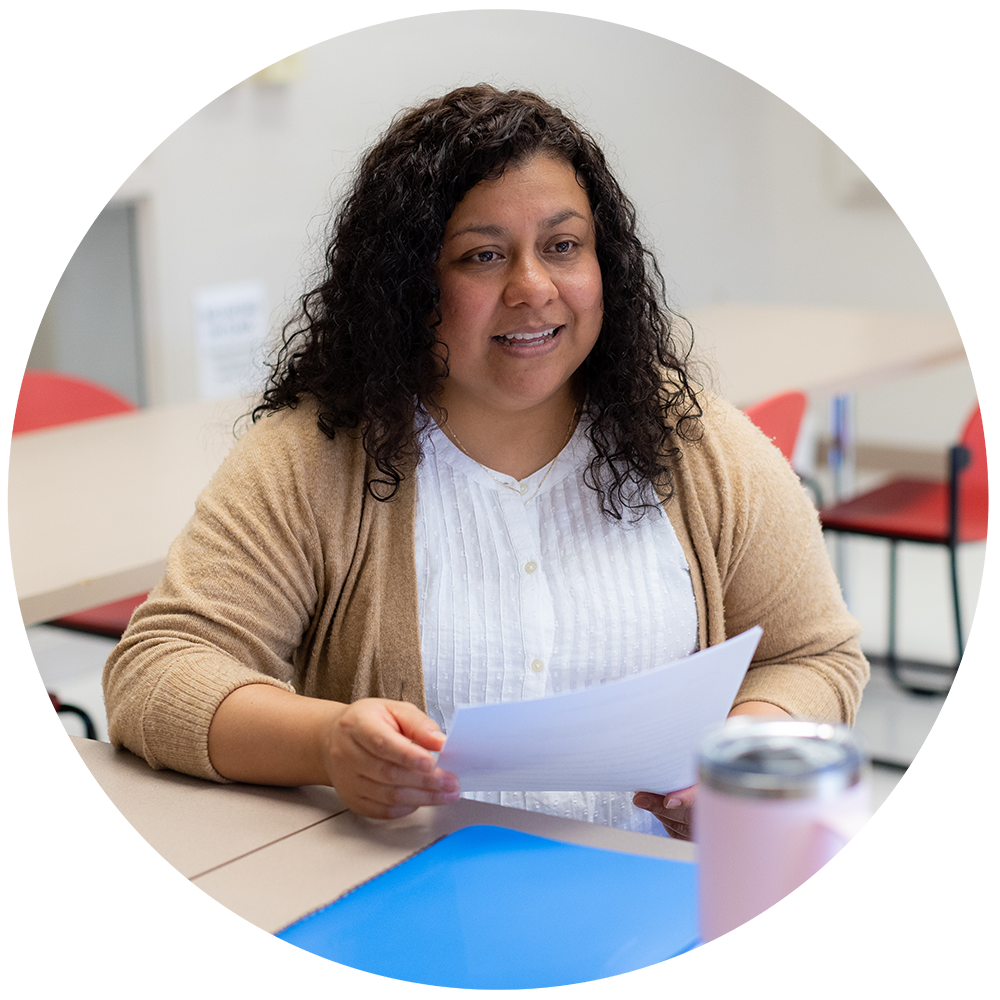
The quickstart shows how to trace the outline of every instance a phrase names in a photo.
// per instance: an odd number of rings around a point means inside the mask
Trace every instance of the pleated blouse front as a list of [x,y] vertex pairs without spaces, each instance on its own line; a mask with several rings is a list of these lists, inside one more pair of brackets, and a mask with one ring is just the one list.
[[[583,421],[555,461],[519,483],[468,458],[433,422],[423,441],[424,456],[417,469],[415,544],[421,647],[428,712],[446,734],[457,706],[527,699],[588,687],[657,667],[693,652],[697,646],[697,614],[689,569],[675,531],[650,490],[653,508],[637,521],[608,519],[601,511],[597,494],[583,482],[593,450]],[[511,792],[463,792],[465,797],[638,831],[663,834],[659,820],[631,805],[631,794],[618,792]]]

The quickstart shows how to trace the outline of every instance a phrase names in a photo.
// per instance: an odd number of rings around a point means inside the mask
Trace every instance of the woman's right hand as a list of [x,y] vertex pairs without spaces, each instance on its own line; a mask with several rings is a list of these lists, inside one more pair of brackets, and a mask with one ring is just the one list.
[[435,723],[411,703],[369,697],[342,707],[343,711],[328,729],[325,750],[325,756],[330,782],[348,807],[357,813],[374,818],[395,818],[409,814],[422,805],[436,805],[454,801],[459,797],[459,781],[455,775],[437,767],[432,752],[440,750],[446,739]]
[[445,737],[429,717],[410,703],[376,698],[363,699],[349,705],[300,695],[272,685],[252,682],[231,692],[216,710],[207,736],[210,761],[219,774],[234,781],[287,786],[314,784],[332,785],[350,810],[374,818],[394,818],[407,815],[423,805],[437,805],[457,800],[459,793],[458,777],[437,767],[432,752],[442,749]]

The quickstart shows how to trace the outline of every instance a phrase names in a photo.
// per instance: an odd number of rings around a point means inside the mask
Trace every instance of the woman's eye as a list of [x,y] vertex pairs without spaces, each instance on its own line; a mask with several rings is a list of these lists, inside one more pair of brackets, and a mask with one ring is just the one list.
[[560,254],[564,254],[569,252],[574,248],[575,244],[573,241],[567,240],[560,241],[553,245],[553,250]]
[[499,254],[494,251],[482,251],[473,255],[470,259],[476,262],[485,263],[490,263],[499,258]]

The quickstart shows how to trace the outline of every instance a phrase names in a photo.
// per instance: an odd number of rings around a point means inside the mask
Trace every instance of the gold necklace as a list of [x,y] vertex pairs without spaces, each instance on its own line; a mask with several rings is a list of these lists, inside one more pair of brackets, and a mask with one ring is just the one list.
[[[523,496],[527,489],[524,484],[516,485],[497,478],[490,469],[475,459],[462,444],[445,417],[443,424],[443,428],[459,449],[464,454],[477,464],[495,483]],[[548,465],[546,471],[532,495],[524,500],[525,506],[537,496],[558,458],[571,439],[581,409],[577,407],[571,417],[568,427],[567,435],[562,446],[557,454]]]

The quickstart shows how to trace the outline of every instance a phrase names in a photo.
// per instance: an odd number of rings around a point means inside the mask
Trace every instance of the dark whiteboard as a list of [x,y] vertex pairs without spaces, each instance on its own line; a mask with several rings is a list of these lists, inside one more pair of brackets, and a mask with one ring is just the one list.
[[874,156],[896,155],[941,156],[986,156],[989,152],[989,11],[979,10],[979,33],[972,42],[949,42],[887,43],[880,39],[877,24],[878,10],[871,12],[871,118],[869,134],[869,152]]

